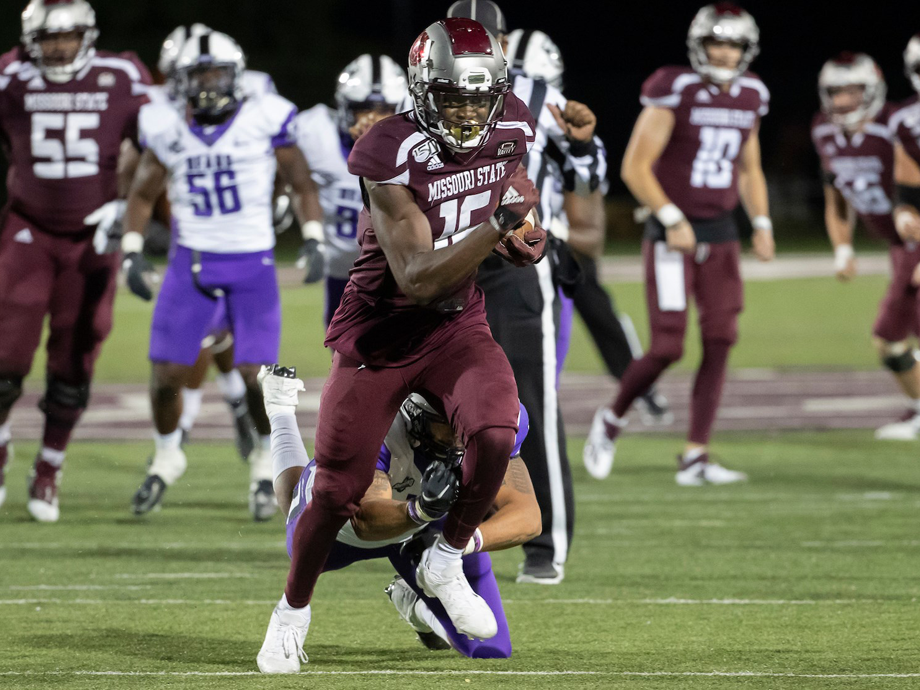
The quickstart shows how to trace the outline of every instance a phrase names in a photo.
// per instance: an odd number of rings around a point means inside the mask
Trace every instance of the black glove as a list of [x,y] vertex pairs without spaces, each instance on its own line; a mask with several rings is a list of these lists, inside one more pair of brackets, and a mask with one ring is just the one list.
[[306,273],[304,279],[304,283],[310,284],[322,280],[324,273],[324,264],[325,246],[316,239],[308,239],[303,244],[298,257],[297,264],[298,268],[306,268]]
[[552,275],[555,288],[562,290],[566,297],[572,298],[578,285],[584,283],[584,277],[581,265],[574,253],[564,241],[554,236],[550,235],[548,240],[549,252],[552,262]]
[[154,268],[141,252],[131,252],[124,256],[122,263],[122,269],[125,274],[128,287],[132,293],[145,301],[150,301],[152,298],[152,292],[147,280],[147,274],[155,274]]
[[424,471],[421,484],[421,494],[413,500],[414,506],[410,507],[410,514],[417,518],[422,522],[431,522],[439,519],[445,515],[453,505],[458,497],[460,484],[457,472],[443,463],[439,462],[433,462]]
[[425,528],[414,534],[410,539],[403,543],[400,549],[400,555],[411,563],[414,568],[420,563],[422,553],[433,545],[436,541],[440,532],[430,528]]

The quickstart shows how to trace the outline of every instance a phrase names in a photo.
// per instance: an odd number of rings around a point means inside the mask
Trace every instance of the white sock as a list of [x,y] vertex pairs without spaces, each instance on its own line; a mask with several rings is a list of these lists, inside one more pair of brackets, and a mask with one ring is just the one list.
[[293,607],[289,604],[285,592],[279,602],[278,607],[279,609],[287,611],[303,611],[309,608],[309,604],[305,607],[300,609]]
[[245,397],[246,393],[246,387],[242,376],[238,370],[234,369],[227,374],[219,373],[216,380],[218,385],[225,400],[229,402],[237,401]]
[[447,543],[442,534],[438,538],[435,544],[431,549],[428,564],[430,570],[437,573],[443,572],[446,568],[460,562],[462,554],[462,550],[454,547]]
[[40,459],[46,462],[57,468],[61,467],[65,458],[65,451],[59,451],[46,447],[42,447],[40,454]]
[[182,436],[181,429],[177,428],[175,431],[167,434],[154,433],[155,445],[157,450],[165,450],[180,449]]
[[201,389],[195,389],[183,388],[182,392],[183,410],[179,422],[179,427],[186,431],[190,431],[201,409],[203,392]]
[[606,408],[604,412],[604,418],[608,423],[613,424],[620,427],[625,427],[627,423],[627,419],[619,417],[615,414],[611,408]]
[[4,446],[8,444],[12,438],[11,429],[11,423],[8,421],[0,426],[0,446]]
[[446,630],[440,621],[422,599],[418,599],[415,604],[415,613],[430,629],[442,639],[450,644],[450,640]]
[[250,455],[248,459],[250,467],[250,475],[251,481],[273,480],[273,460],[271,450],[271,436],[266,437],[260,437],[260,444],[261,452],[255,452]]
[[695,460],[707,452],[707,448],[697,448],[683,453],[682,457],[685,462],[690,462]]

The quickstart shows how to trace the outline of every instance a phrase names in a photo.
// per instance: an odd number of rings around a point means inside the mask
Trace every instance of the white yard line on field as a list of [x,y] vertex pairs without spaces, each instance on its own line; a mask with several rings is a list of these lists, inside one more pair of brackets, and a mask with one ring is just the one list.
[[182,573],[121,573],[111,576],[120,579],[214,579],[237,578],[251,578],[258,576],[251,573],[242,573],[236,572],[232,573],[220,572],[186,572]]

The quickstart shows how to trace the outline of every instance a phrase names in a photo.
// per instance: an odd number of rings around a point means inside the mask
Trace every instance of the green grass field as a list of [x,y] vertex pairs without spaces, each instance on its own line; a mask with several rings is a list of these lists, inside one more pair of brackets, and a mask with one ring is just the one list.
[[[520,550],[495,554],[495,565],[512,630],[515,653],[510,661],[475,661],[424,651],[381,592],[391,577],[387,563],[362,564],[322,577],[316,594],[305,678],[270,678],[256,675],[255,656],[287,572],[282,523],[252,524],[246,506],[248,474],[228,443],[192,445],[188,473],[168,494],[163,511],[137,521],[127,510],[130,497],[142,478],[139,464],[150,443],[75,443],[69,453],[58,525],[37,525],[26,518],[23,486],[35,443],[22,442],[8,475],[9,497],[0,512],[0,688],[382,688],[476,687],[579,688],[920,688],[920,541],[917,537],[920,479],[916,445],[877,445],[865,431],[823,433],[719,434],[717,450],[750,475],[749,485],[685,490],[674,485],[672,457],[679,436],[627,436],[621,443],[613,476],[604,484],[591,480],[576,461],[577,530],[564,585],[550,588],[514,584]],[[866,276],[844,287],[827,278],[750,284],[733,367],[876,368],[868,336],[885,279]],[[321,287],[285,288],[282,360],[306,376],[324,376],[330,359],[321,348]],[[99,381],[142,383],[150,370],[145,357],[151,308],[123,291],[118,296],[115,328],[99,363]],[[600,373],[602,367],[580,328],[576,329],[568,370]],[[631,314],[644,338],[645,322],[640,285],[617,285],[618,306]],[[694,329],[682,367],[691,368],[699,358]],[[580,459],[582,439],[571,439],[570,456]],[[39,357],[32,379],[42,376]]]

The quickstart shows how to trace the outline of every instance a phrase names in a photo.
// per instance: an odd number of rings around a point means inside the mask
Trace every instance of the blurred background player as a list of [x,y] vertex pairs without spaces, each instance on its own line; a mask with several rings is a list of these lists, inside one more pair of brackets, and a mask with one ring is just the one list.
[[176,65],[179,92],[187,99],[186,113],[181,113],[171,104],[149,104],[140,113],[141,139],[145,149],[128,201],[122,245],[129,288],[146,301],[152,298],[145,276],[151,268],[142,255],[143,233],[155,202],[167,181],[175,240],[153,317],[150,351],[152,366],[151,398],[155,428],[156,449],[146,479],[131,501],[136,514],[146,513],[159,504],[165,490],[183,474],[187,465],[178,424],[182,409],[181,387],[186,383],[199,354],[202,341],[221,307],[225,308],[235,341],[234,358],[246,385],[250,410],[261,440],[250,456],[250,510],[256,520],[266,520],[276,511],[270,478],[269,426],[256,377],[259,365],[276,359],[280,336],[280,306],[273,256],[272,195],[276,169],[300,196],[299,214],[306,221],[320,216],[308,168],[296,144],[293,126],[296,110],[290,102],[271,92],[259,98],[246,98],[242,88],[243,52],[231,38],[218,32],[207,32],[193,38],[183,48]]
[[[297,119],[298,144],[305,156],[320,194],[324,214],[325,260],[325,325],[329,324],[339,304],[348,280],[348,274],[360,252],[358,241],[358,216],[363,206],[359,178],[348,172],[347,160],[355,141],[374,123],[393,114],[407,92],[407,83],[404,70],[389,57],[364,54],[349,63],[338,77],[335,94],[336,110],[320,104],[301,113]],[[308,279],[323,277],[308,274]]]
[[[386,591],[398,611],[428,649],[453,649],[470,658],[508,658],[511,653],[510,636],[490,558],[483,552],[511,548],[538,534],[541,526],[538,507],[527,470],[518,453],[528,428],[526,412],[521,405],[519,427],[506,474],[494,502],[494,510],[476,531],[464,551],[463,567],[473,590],[487,601],[498,622],[498,634],[487,641],[475,641],[458,634],[439,601],[425,595],[416,584],[415,573],[421,552],[437,539],[441,520],[457,498],[464,447],[445,417],[420,395],[412,394],[403,403],[378,454],[373,483],[359,502],[358,511],[339,532],[322,572],[330,572],[363,560],[388,557],[398,574]],[[298,391],[305,387],[290,368],[264,367],[260,373],[266,409],[272,424],[272,451],[276,497],[280,506],[288,512],[287,531],[288,551],[291,555],[293,536],[304,509],[311,500],[315,463],[309,460],[294,417]]]
[[[597,262],[603,254],[606,235],[606,216],[604,198],[608,184],[602,176],[600,187],[588,195],[577,194],[572,187],[573,178],[556,173],[552,175],[554,187],[543,189],[543,196],[551,195],[549,205],[552,210],[551,230],[554,236],[566,242],[568,250],[579,264],[581,279],[573,282],[567,291],[560,287],[561,313],[557,352],[557,370],[561,373],[568,350],[572,319],[577,309],[609,373],[619,381],[630,362],[644,354],[630,316],[616,313],[612,297],[601,284]],[[538,30],[517,29],[509,33],[507,55],[510,70],[534,79],[541,79],[561,92],[564,85],[564,62],[559,48],[546,33]],[[638,399],[643,422],[649,425],[670,425],[673,420],[666,398],[653,387]],[[558,170],[563,161],[554,142],[548,142],[548,164]],[[603,143],[595,136],[596,144],[603,149]]]
[[96,50],[97,31],[94,10],[85,0],[32,1],[22,14],[22,45],[0,57],[0,131],[10,168],[7,178],[9,200],[0,229],[0,505],[5,500],[4,472],[10,453],[9,415],[40,342],[45,315],[50,315],[45,395],[39,404],[46,417],[42,442],[30,479],[28,511],[36,521],[53,522],[59,520],[58,484],[69,438],[89,399],[94,363],[111,327],[119,257],[97,253],[93,243],[96,225],[103,236],[117,217],[131,165],[124,166],[128,173],[119,181],[119,159],[124,141],[136,142],[138,116],[151,76],[133,53],[117,54]]
[[[555,260],[520,269],[492,255],[482,263],[476,281],[485,294],[486,312],[493,336],[505,352],[513,370],[521,401],[529,411],[531,428],[522,453],[534,484],[544,524],[541,536],[524,545],[525,557],[517,581],[550,584],[561,583],[574,529],[574,497],[562,417],[557,392],[557,342],[560,330],[561,305],[556,288],[559,273],[554,271]],[[607,166],[593,137],[596,119],[586,105],[565,99],[556,88],[512,70],[512,92],[526,104],[537,125],[535,143],[525,160],[528,176],[540,190],[539,220],[549,228],[553,218],[553,188],[567,176],[569,187],[586,196],[597,188]],[[460,0],[449,7],[448,16],[473,18],[495,34],[507,55],[508,26],[500,7],[489,0]]]
[[876,438],[888,440],[913,440],[920,430],[920,369],[910,339],[918,335],[917,288],[912,282],[913,272],[920,261],[919,235],[908,227],[896,227],[894,214],[896,160],[907,155],[900,146],[896,146],[890,125],[893,107],[886,102],[887,87],[882,73],[872,58],[864,54],[845,53],[824,63],[818,81],[821,109],[812,122],[812,140],[820,158],[824,182],[826,227],[834,251],[836,277],[842,281],[849,281],[857,274],[852,242],[853,228],[857,215],[870,233],[888,242],[892,271],[892,278],[873,327],[873,340],[882,364],[890,370],[910,402],[910,409],[902,420],[883,426],[876,431]]
[[613,405],[596,411],[584,452],[585,465],[596,479],[608,475],[613,465],[616,439],[626,423],[626,415],[634,400],[683,354],[689,298],[694,297],[699,317],[703,353],[692,391],[690,428],[684,452],[678,457],[677,484],[688,486],[731,483],[746,480],[744,473],[728,470],[709,459],[708,446],[723,387],[730,349],[737,340],[737,319],[743,307],[739,232],[733,215],[740,198],[752,222],[754,252],[761,261],[772,260],[775,251],[765,181],[761,165],[758,132],[761,118],[768,112],[769,93],[761,80],[746,70],[759,51],[759,29],[750,14],[734,5],[723,3],[702,7],[692,22],[687,40],[692,68],[672,66],[659,69],[643,84],[641,101],[644,108],[637,121],[622,164],[621,176],[635,197],[651,209],[643,244],[651,341],[649,352],[628,367]]
[[533,143],[535,124],[523,102],[510,93],[505,60],[497,40],[476,21],[450,17],[427,26],[409,50],[408,76],[414,111],[376,122],[356,143],[349,157],[349,172],[361,177],[365,208],[358,219],[362,251],[352,270],[341,304],[327,330],[326,345],[335,351],[332,368],[321,398],[315,445],[316,470],[312,497],[292,538],[292,561],[285,592],[273,611],[258,662],[263,673],[294,673],[300,670],[298,652],[310,625],[313,588],[341,527],[352,517],[373,479],[375,457],[405,397],[416,391],[441,400],[447,417],[466,444],[461,485],[437,542],[423,552],[417,572],[422,591],[440,600],[459,633],[486,640],[498,634],[496,619],[486,602],[473,591],[463,572],[461,554],[495,502],[517,431],[519,405],[513,371],[489,331],[483,298],[474,281],[476,268],[494,250],[523,266],[542,260],[547,236],[531,212],[539,197],[519,163]]

